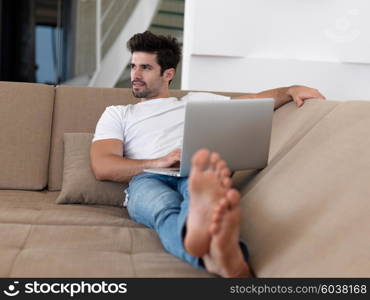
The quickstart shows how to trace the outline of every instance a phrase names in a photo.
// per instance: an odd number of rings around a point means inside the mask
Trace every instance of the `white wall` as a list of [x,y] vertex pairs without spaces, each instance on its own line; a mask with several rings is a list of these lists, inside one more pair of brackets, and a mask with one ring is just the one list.
[[370,100],[370,17],[370,0],[209,0],[186,0],[185,7],[182,89],[223,91],[254,92],[281,86],[300,84],[311,86],[320,89],[329,99],[342,100]]

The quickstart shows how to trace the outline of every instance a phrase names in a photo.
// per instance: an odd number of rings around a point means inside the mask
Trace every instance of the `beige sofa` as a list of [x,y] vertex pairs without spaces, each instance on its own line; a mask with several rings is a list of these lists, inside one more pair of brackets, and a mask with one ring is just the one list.
[[[88,162],[88,146],[97,121],[106,106],[136,102],[129,89],[120,89],[77,87],[1,82],[0,89],[0,277],[206,277],[211,275],[195,269],[164,251],[155,232],[131,220],[122,206],[124,184],[94,181],[86,166]],[[286,104],[274,113],[269,165],[261,172],[237,172],[234,176],[235,185],[241,190],[243,217],[241,235],[248,245],[250,252],[250,262],[258,277],[370,277],[370,102],[342,102],[309,100],[299,109],[292,103]],[[175,96],[183,95],[185,91],[174,91]]]

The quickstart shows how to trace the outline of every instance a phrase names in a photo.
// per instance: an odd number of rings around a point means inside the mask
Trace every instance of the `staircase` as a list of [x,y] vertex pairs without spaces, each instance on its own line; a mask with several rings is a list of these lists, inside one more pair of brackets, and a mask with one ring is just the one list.
[[138,32],[144,31],[149,27],[154,16],[158,9],[159,0],[117,0],[112,0],[108,1],[96,0],[96,14],[97,18],[96,23],[96,69],[93,76],[89,82],[89,86],[110,87],[114,87],[118,81],[122,73],[130,59],[131,55],[126,48],[126,42],[132,35]]

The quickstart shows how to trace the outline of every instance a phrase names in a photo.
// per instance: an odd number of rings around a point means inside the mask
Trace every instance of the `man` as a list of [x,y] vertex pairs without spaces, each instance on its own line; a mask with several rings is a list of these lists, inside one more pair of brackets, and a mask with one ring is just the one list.
[[[147,31],[135,35],[128,41],[127,45],[132,54],[131,65],[131,78],[133,95],[141,100],[137,105],[111,106],[107,108],[99,120],[91,148],[91,160],[93,172],[98,180],[108,180],[120,182],[130,182],[126,194],[125,204],[132,219],[156,230],[166,250],[196,267],[226,277],[252,276],[252,272],[247,262],[248,256],[246,245],[239,238],[240,218],[239,193],[231,187],[230,170],[218,154],[201,149],[192,157],[192,166],[189,178],[179,178],[142,172],[145,168],[162,167],[169,167],[179,163],[185,103],[199,98],[212,100],[229,99],[228,97],[207,93],[189,93],[179,101],[170,95],[169,86],[175,75],[177,65],[181,57],[180,46],[175,38],[158,36]],[[320,92],[301,85],[270,90],[255,94],[248,94],[234,99],[257,98],[274,98],[276,108],[292,100],[299,106],[303,106],[304,100],[312,98],[324,99]]]

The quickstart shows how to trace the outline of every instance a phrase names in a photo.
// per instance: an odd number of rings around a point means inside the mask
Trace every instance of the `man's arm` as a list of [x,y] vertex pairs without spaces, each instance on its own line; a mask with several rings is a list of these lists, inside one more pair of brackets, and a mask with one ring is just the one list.
[[142,173],[145,168],[154,168],[169,167],[177,163],[180,159],[180,150],[176,149],[165,156],[157,159],[144,160],[128,159],[122,156],[124,152],[124,146],[122,141],[117,139],[106,139],[104,140],[99,140],[92,143],[90,150],[90,157],[92,170],[97,180],[107,180],[119,182],[127,182],[134,176],[140,173]]
[[284,87],[263,91],[259,93],[254,94],[252,93],[232,98],[233,99],[261,98],[271,98],[275,99],[275,110],[281,106],[290,101],[294,101],[298,107],[301,107],[306,99],[316,98],[325,100],[325,97],[316,89],[304,86],[295,85],[288,87]]

